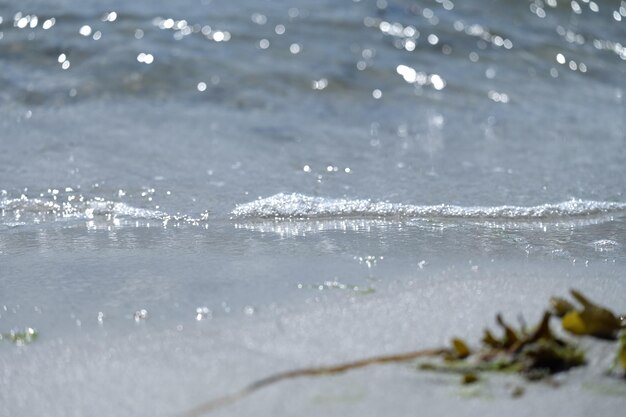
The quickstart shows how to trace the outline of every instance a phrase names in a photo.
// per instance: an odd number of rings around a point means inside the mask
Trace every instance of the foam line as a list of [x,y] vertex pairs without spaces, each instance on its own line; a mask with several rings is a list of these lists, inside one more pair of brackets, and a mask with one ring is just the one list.
[[539,219],[586,216],[613,212],[626,211],[626,203],[581,200],[575,199],[554,204],[550,203],[533,206],[461,206],[445,204],[435,205],[418,205],[378,202],[367,199],[332,199],[320,197],[312,197],[297,193],[289,194],[280,193],[273,196],[238,205],[231,213],[234,218],[462,218],[473,219],[477,218],[510,220]]

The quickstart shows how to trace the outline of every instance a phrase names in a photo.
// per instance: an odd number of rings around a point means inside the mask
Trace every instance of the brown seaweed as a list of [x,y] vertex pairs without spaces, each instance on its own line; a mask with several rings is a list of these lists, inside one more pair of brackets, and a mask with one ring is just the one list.
[[250,384],[239,391],[202,404],[182,414],[181,417],[195,417],[203,415],[219,407],[232,403],[249,395],[262,388],[284,380],[306,377],[335,375],[351,370],[373,365],[378,364],[403,362],[424,357],[442,356],[440,355],[450,354],[448,349],[429,349],[397,354],[377,356],[330,366],[304,368],[278,373],[256,381]]
[[578,291],[571,289],[571,294],[581,305],[583,309],[570,308],[562,317],[562,325],[564,329],[575,335],[589,335],[604,339],[615,340],[619,331],[622,327],[622,320],[611,311],[592,302]]
[[[573,304],[562,298],[553,297],[550,301],[552,312],[545,311],[540,321],[532,331],[528,331],[522,321],[519,330],[508,324],[499,313],[496,317],[496,322],[503,332],[499,338],[489,329],[485,329],[479,350],[472,350],[465,341],[457,338],[453,339],[450,348],[428,349],[397,354],[377,356],[329,366],[303,368],[274,374],[251,383],[239,391],[202,404],[184,413],[180,417],[197,417],[250,395],[260,389],[282,381],[304,377],[327,376],[346,372],[350,370],[378,364],[397,363],[426,358],[441,358],[439,363],[428,362],[420,364],[419,369],[434,371],[460,373],[462,384],[471,384],[480,380],[480,372],[512,372],[519,373],[532,381],[585,364],[585,354],[571,340],[563,339],[555,335],[550,326],[551,317],[560,317],[563,329],[576,336],[588,335],[600,338],[614,340],[619,336],[619,345],[616,360],[626,375],[626,329],[626,321],[623,316],[618,317],[611,311],[592,302],[576,290],[571,290],[571,296],[583,307],[577,309]],[[518,387],[511,395],[515,397],[523,395],[524,387]]]
[[[442,364],[422,364],[419,368],[437,371],[458,372],[463,374],[488,371],[513,372],[518,372],[531,379],[539,379],[545,376],[585,364],[584,353],[571,343],[557,338],[551,330],[549,324],[551,313],[545,312],[540,322],[531,334],[522,329],[516,330],[505,322],[501,315],[496,316],[496,322],[503,330],[503,335],[499,338],[495,337],[490,330],[486,330],[482,341],[483,345],[474,355],[459,356],[455,358],[448,356]],[[453,342],[454,352],[459,343],[457,338]]]

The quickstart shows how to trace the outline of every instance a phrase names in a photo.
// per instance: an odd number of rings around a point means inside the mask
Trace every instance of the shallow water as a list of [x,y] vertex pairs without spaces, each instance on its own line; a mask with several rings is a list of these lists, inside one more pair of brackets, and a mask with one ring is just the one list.
[[[0,332],[32,326],[41,333],[37,343],[24,347],[0,344],[0,415],[150,415],[177,412],[278,369],[445,343],[454,334],[476,339],[496,311],[535,317],[551,295],[575,286],[623,312],[626,289],[626,103],[626,3],[618,1],[367,1],[231,2],[214,0],[170,2],[55,1],[0,2]],[[308,389],[305,382],[282,407],[280,389],[255,397],[223,414],[375,415],[390,404],[372,391],[345,392],[353,401],[326,400],[337,382],[330,380]],[[411,373],[394,374],[393,368],[346,378],[349,384],[371,377],[401,393],[408,385],[431,386]],[[581,416],[593,403],[611,414],[624,400],[603,402],[588,393],[561,412]],[[583,384],[577,379],[560,395],[531,394],[527,403],[553,410]],[[427,397],[391,396],[399,416]],[[497,407],[476,412],[526,414],[505,401]],[[440,383],[429,396],[456,398],[450,384]],[[432,415],[449,415],[451,409],[432,407]],[[452,410],[462,410],[468,403],[456,399]]]

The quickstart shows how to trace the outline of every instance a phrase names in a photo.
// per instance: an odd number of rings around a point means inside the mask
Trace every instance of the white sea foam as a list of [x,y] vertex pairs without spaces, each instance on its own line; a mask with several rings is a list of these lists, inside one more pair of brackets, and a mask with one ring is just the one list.
[[575,199],[559,203],[530,206],[461,206],[445,204],[435,205],[419,205],[378,202],[367,199],[333,199],[318,197],[312,197],[296,193],[290,194],[280,193],[270,197],[243,204],[237,205],[231,213],[234,218],[465,218],[474,219],[478,218],[507,220],[542,219],[585,216],[626,211],[626,203],[581,200]]
[[608,239],[601,239],[591,243],[595,250],[599,252],[609,252],[613,251],[621,245],[616,241]]
[[0,218],[5,225],[22,225],[73,219],[82,220],[110,221],[117,225],[123,222],[138,221],[159,222],[166,226],[169,222],[192,223],[196,224],[205,221],[209,218],[206,213],[197,218],[185,215],[172,215],[159,210],[134,207],[123,202],[110,201],[100,198],[86,198],[80,195],[74,195],[66,201],[58,201],[53,199],[39,198],[31,198],[24,195],[18,198],[0,200]]
[[60,202],[23,196],[19,198],[13,199],[0,200],[0,209],[6,217],[7,214],[19,217],[26,215],[30,215],[35,217],[42,216],[52,216],[60,218],[82,218],[89,219],[99,216],[120,217],[124,217],[136,219],[162,219],[166,214],[160,211],[133,207],[121,202],[106,201],[99,199],[92,199],[86,200],[80,197],[72,201]]

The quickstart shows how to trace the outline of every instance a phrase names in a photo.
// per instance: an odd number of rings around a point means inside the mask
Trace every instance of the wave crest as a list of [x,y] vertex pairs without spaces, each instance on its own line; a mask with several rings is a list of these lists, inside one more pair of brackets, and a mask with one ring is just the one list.
[[512,220],[535,219],[543,219],[555,217],[569,217],[595,215],[613,212],[626,211],[626,203],[582,200],[576,199],[558,203],[533,206],[461,206],[445,204],[435,205],[418,205],[378,202],[367,199],[332,199],[320,197],[312,197],[297,193],[289,194],[280,193],[273,196],[238,205],[231,213],[234,218],[394,218],[478,218]]
[[88,199],[80,195],[66,195],[67,201],[60,201],[56,199],[32,198],[23,195],[19,198],[0,199],[0,224],[11,226],[68,220],[83,220],[110,223],[114,225],[130,224],[140,222],[148,224],[156,222],[166,226],[169,222],[192,224],[204,223],[208,218],[208,212],[203,213],[199,218],[183,215],[172,215],[159,210],[134,207],[123,202],[111,201],[96,197]]

